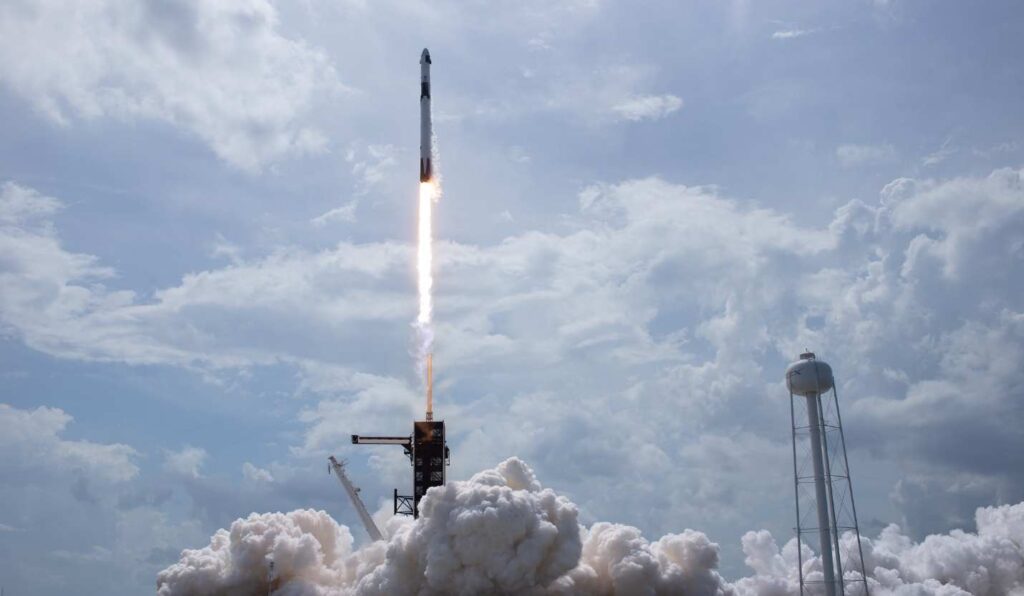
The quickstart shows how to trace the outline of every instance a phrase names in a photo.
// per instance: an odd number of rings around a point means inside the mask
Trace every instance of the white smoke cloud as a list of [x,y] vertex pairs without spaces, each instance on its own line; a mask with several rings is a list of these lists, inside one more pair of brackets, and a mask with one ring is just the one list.
[[[898,525],[890,524],[875,539],[863,538],[862,543],[871,594],[882,596],[987,596],[1024,594],[1024,504],[979,508],[976,514],[977,534],[957,529],[945,535],[931,535],[918,544],[902,533]],[[753,576],[739,580],[734,585],[739,596],[799,595],[796,541],[791,539],[781,550],[769,532],[747,532],[742,539],[746,562],[755,572]],[[821,576],[820,559],[815,558],[805,543],[803,551],[805,577]],[[857,552],[855,535],[847,533],[841,540],[840,551],[846,553]],[[847,580],[860,577],[855,560],[843,562]],[[864,591],[855,587],[850,593],[860,594]]]
[[[670,594],[690,596],[796,596],[799,592],[795,538],[780,548],[769,531],[749,532],[742,539],[746,562],[755,574],[730,584],[718,574],[719,546],[702,533],[691,529],[648,542],[636,527],[604,522],[586,528],[579,525],[576,505],[540,484],[531,469],[519,459],[512,458],[465,481],[431,489],[421,503],[421,518],[415,522],[393,517],[386,525],[387,539],[354,550],[352,534],[323,511],[299,510],[288,513],[253,514],[216,533],[207,547],[183,552],[179,561],[157,575],[158,595],[251,594],[369,595],[374,594]],[[979,508],[976,517],[978,533],[956,530],[915,543],[892,524],[875,539],[862,539],[870,593],[883,596],[1024,595],[1024,504]],[[821,577],[821,563],[805,543],[802,552],[805,578]],[[850,533],[842,538],[841,552],[856,552],[856,538]],[[844,561],[847,580],[860,578],[860,569],[851,561]],[[855,585],[847,593],[863,593]]]
[[[576,506],[564,497],[542,487],[528,466],[514,457],[469,479],[430,490],[421,503],[421,518],[414,523],[393,518],[385,529],[389,539],[353,551],[351,533],[323,512],[301,510],[288,513],[253,514],[214,535],[208,547],[183,552],[180,561],[157,575],[159,596],[185,594],[263,594],[272,586],[282,594],[557,594],[642,593],[726,594],[729,588],[714,571],[718,561],[717,546],[699,532],[687,531],[649,544],[636,528],[600,522],[588,530],[579,526]],[[272,580],[269,562],[274,561]]]

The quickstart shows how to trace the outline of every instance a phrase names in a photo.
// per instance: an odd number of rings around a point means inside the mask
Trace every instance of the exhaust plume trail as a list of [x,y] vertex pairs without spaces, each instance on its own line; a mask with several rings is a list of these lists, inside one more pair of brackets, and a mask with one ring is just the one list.
[[433,286],[433,261],[432,216],[433,204],[438,195],[436,182],[432,180],[420,184],[417,263],[419,304],[419,311],[415,325],[418,337],[418,368],[424,381],[427,400],[426,419],[432,420],[432,368],[433,334],[432,322],[433,304],[432,290]]
[[418,327],[425,329],[430,327],[432,320],[433,303],[432,298],[433,276],[432,268],[433,264],[432,245],[432,209],[436,193],[434,181],[420,183],[419,203],[418,242],[417,259],[419,306],[417,321]]

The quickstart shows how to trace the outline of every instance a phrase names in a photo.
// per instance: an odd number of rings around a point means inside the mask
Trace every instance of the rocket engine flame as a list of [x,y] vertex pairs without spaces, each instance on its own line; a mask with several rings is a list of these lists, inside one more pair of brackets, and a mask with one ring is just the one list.
[[419,303],[419,310],[417,321],[418,327],[425,328],[431,326],[433,305],[432,298],[433,276],[432,268],[433,264],[432,251],[432,209],[436,194],[436,184],[432,181],[420,183],[419,200],[418,243],[417,260]]
[[416,322],[419,344],[418,363],[426,385],[427,405],[426,420],[432,420],[432,360],[433,334],[432,323],[433,301],[432,293],[433,283],[433,262],[432,215],[433,205],[439,195],[436,179],[420,183],[417,260],[419,311]]

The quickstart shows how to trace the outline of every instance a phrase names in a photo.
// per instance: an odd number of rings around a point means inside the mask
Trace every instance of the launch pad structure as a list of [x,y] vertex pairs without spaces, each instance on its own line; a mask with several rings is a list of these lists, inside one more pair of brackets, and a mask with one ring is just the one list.
[[400,495],[397,488],[394,491],[394,514],[410,515],[417,519],[419,512],[419,503],[429,488],[444,485],[446,481],[446,468],[450,462],[450,453],[445,438],[445,424],[443,420],[437,421],[428,419],[413,422],[413,433],[409,436],[370,436],[352,435],[352,443],[364,445],[400,445],[410,459],[413,469],[413,495]]
[[418,519],[420,501],[429,488],[444,485],[446,481],[446,469],[450,462],[450,452],[446,442],[444,420],[433,420],[433,390],[432,355],[428,355],[426,384],[427,406],[425,420],[414,421],[412,434],[408,436],[370,436],[352,435],[352,443],[364,445],[397,445],[402,446],[413,467],[413,495],[399,495],[397,487],[394,491],[394,515],[409,515]]

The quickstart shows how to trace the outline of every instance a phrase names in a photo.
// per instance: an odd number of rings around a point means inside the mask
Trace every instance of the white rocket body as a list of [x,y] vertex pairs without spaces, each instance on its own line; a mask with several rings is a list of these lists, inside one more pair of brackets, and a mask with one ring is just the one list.
[[431,111],[431,94],[430,73],[431,59],[428,50],[424,49],[421,55],[421,94],[420,98],[421,118],[420,163],[420,182],[430,182],[434,176],[432,165],[432,134]]

